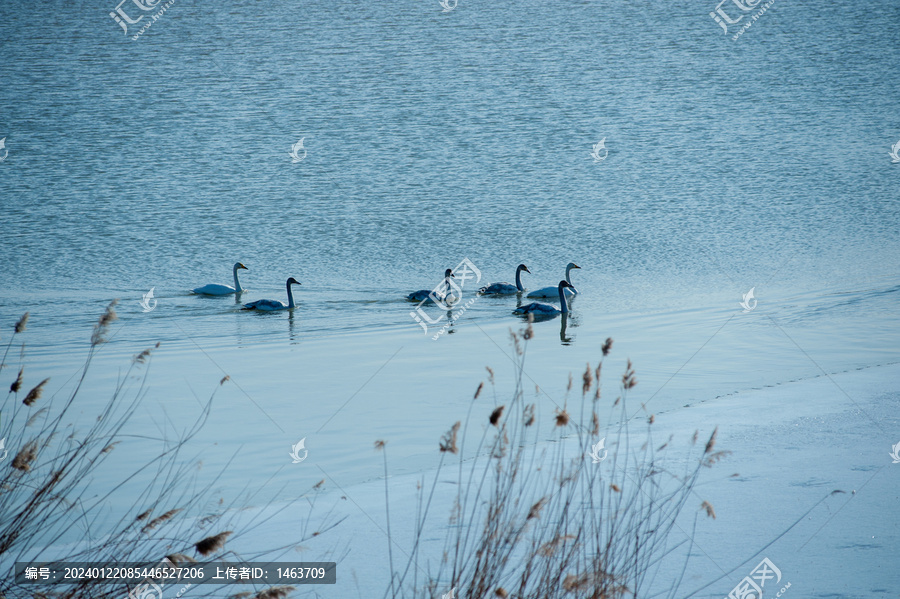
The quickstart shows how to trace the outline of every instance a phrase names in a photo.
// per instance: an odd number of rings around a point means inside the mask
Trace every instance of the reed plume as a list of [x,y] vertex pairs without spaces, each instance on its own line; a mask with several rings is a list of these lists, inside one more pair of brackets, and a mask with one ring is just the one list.
[[26,311],[22,317],[18,320],[14,326],[14,331],[16,334],[24,332],[26,328],[30,313]]
[[23,400],[23,404],[27,406],[32,406],[37,400],[41,398],[42,394],[43,388],[50,379],[51,378],[46,378],[37,385],[37,386],[30,390],[29,392]]
[[718,427],[716,427],[706,445],[704,450],[704,454],[707,454],[711,452],[715,445],[716,441]]
[[107,342],[106,337],[110,324],[118,318],[114,308],[117,304],[119,300],[112,300],[95,325],[91,340],[91,347]]
[[457,440],[457,435],[462,422],[457,421],[451,428],[441,439],[439,445],[440,452],[449,452],[454,454],[458,453]]
[[556,426],[560,427],[568,425],[570,421],[570,417],[568,413],[565,409],[557,409],[555,417]]
[[206,556],[223,548],[227,539],[234,531],[224,531],[213,536],[205,538],[195,544],[194,546],[197,552],[202,556]]
[[496,427],[501,417],[505,407],[506,406],[502,405],[493,410],[489,417],[490,424]]
[[166,512],[160,516],[152,520],[146,525],[143,527],[142,532],[147,533],[161,524],[171,519],[171,518],[182,510],[179,508],[177,509],[173,509]]
[[635,372],[632,365],[630,358],[627,362],[626,372],[623,374],[622,381],[624,389],[628,390],[634,387],[637,383],[635,376]]
[[10,393],[16,393],[20,390],[23,380],[24,366],[19,371],[17,377],[10,387]]
[[12,463],[12,467],[23,472],[30,471],[32,462],[36,459],[37,455],[38,443],[37,439],[33,439],[25,444],[16,455]]

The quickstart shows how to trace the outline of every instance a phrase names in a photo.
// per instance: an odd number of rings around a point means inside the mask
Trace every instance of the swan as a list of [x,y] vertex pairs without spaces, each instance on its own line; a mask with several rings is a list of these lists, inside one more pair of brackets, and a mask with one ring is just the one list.
[[451,269],[445,269],[444,278],[444,282],[446,286],[446,291],[438,291],[425,289],[416,291],[408,295],[407,299],[411,301],[428,301],[434,303],[431,295],[433,292],[438,299],[443,299],[451,289],[449,278],[455,278]]
[[522,286],[520,276],[523,271],[531,274],[526,265],[521,264],[516,268],[515,285],[505,282],[499,282],[483,287],[478,291],[482,294],[490,294],[507,295],[525,291],[525,288]]
[[240,293],[246,290],[241,285],[238,276],[238,270],[243,269],[250,270],[240,262],[236,262],[233,267],[234,287],[218,284],[209,284],[193,289],[192,292],[196,294],[215,295],[219,296]]
[[548,304],[535,302],[516,308],[513,313],[523,315],[528,314],[532,314],[536,316],[554,316],[558,314],[568,314],[568,308],[564,292],[565,289],[572,288],[572,285],[565,280],[561,280],[557,288],[561,309],[557,309],[556,307]]
[[291,288],[292,284],[300,285],[300,282],[292,277],[286,280],[286,285],[288,300],[287,304],[277,300],[264,299],[255,301],[250,303],[244,304],[242,309],[247,310],[251,310],[255,309],[265,311],[292,310],[295,306]]
[[[541,288],[527,294],[526,298],[556,298],[557,294],[557,286],[549,286],[547,287]],[[568,284],[568,287],[565,292],[565,296],[570,298],[577,294],[578,292],[571,282],[570,277],[570,271],[573,269],[581,269],[578,265],[570,262],[567,266],[566,269],[565,279]]]

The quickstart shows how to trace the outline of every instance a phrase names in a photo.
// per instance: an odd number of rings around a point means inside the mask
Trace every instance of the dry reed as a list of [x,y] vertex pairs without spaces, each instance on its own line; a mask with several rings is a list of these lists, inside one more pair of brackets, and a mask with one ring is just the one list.
[[206,556],[223,548],[227,539],[234,531],[225,531],[203,539],[195,544],[194,546],[197,552],[202,556]]
[[10,393],[16,393],[20,390],[23,380],[24,366],[19,371],[17,377],[10,387]]
[[[621,379],[621,394],[613,404],[610,415],[618,418],[618,431],[608,432],[610,459],[596,465],[584,457],[603,434],[599,408],[601,365],[613,346],[612,338],[603,343],[601,362],[593,369],[588,363],[582,375],[582,418],[576,420],[565,405],[555,408],[552,430],[557,442],[546,448],[541,441],[547,433],[535,426],[536,405],[523,403],[524,358],[528,341],[534,334],[530,327],[512,336],[517,379],[510,401],[492,409],[473,449],[465,450],[469,419],[455,423],[439,440],[441,466],[448,455],[458,454],[458,480],[441,561],[421,586],[416,563],[423,558],[421,542],[441,469],[440,465],[431,490],[422,490],[420,514],[406,571],[392,575],[388,598],[433,596],[436,588],[457,588],[460,597],[533,599],[613,599],[646,596],[650,573],[673,551],[668,536],[693,489],[703,465],[719,454],[704,452],[686,472],[677,475],[662,468],[661,453],[669,444],[651,443],[652,413],[646,420],[646,440],[638,450],[630,449],[626,397],[638,382],[630,360]],[[704,508],[713,517],[712,505],[705,503]],[[573,383],[570,373],[566,391],[570,391]],[[493,460],[491,466],[483,462],[484,457]],[[494,373],[487,368],[492,385]]]
[[[115,319],[114,302],[109,305],[95,325],[85,361],[72,389],[63,399],[51,395],[36,412],[12,409],[10,419],[3,418],[1,433],[14,456],[0,476],[0,568],[8,572],[17,556],[57,554],[65,547],[60,561],[96,563],[113,561],[158,564],[166,553],[171,563],[198,561],[185,555],[192,547],[202,556],[221,550],[231,530],[196,542],[191,526],[206,519],[197,517],[215,482],[198,485],[192,477],[194,462],[181,460],[180,453],[202,427],[209,413],[211,398],[173,439],[163,438],[161,449],[136,464],[133,471],[112,471],[112,476],[121,476],[120,482],[111,481],[98,488],[95,481],[108,477],[101,467],[123,437],[125,427],[144,395],[148,369],[139,377],[133,370],[151,361],[153,347],[132,357],[130,366],[114,384],[111,398],[97,405],[95,414],[84,414],[92,405],[76,402],[98,346],[109,339],[109,326]],[[122,599],[134,586],[111,580],[54,583],[46,589],[18,584],[13,577],[1,577],[0,596],[4,599],[25,599],[54,596],[63,599]],[[301,541],[337,526],[328,520],[311,532],[312,500],[308,517],[301,519]],[[6,404],[23,386],[25,364],[16,364],[18,375],[9,383],[10,393],[0,406],[6,417]],[[22,403],[30,407],[41,400],[47,378],[29,392]],[[220,584],[194,590],[195,597],[222,596]],[[249,562],[285,550],[281,548],[240,557]],[[15,324],[16,335],[26,333],[27,313]],[[128,489],[127,504],[111,500],[120,489]],[[284,597],[290,589],[275,587],[268,597]],[[173,503],[178,506],[151,520],[152,514]],[[25,439],[27,427],[36,425],[34,435]],[[0,365],[5,366],[9,345]],[[227,551],[205,561],[231,554]],[[78,405],[78,415],[71,407]]]
[[36,386],[30,390],[24,399],[22,403],[27,406],[32,406],[37,400],[41,398],[44,386],[49,382],[50,378],[46,378]]

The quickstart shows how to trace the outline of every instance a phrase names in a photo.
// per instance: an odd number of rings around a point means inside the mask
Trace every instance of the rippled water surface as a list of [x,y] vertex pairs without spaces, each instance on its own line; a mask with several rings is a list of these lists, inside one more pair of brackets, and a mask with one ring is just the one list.
[[[131,452],[152,451],[144,438],[190,422],[226,373],[197,450],[212,470],[232,460],[220,481],[223,493],[240,491],[252,476],[289,497],[324,477],[347,485],[379,475],[375,439],[389,440],[394,471],[413,471],[431,466],[440,434],[462,416],[488,365],[496,371],[496,392],[483,395],[486,408],[509,397],[513,372],[508,331],[523,325],[512,313],[516,298],[480,298],[436,341],[413,321],[405,294],[439,284],[443,270],[469,258],[488,282],[512,279],[517,263],[528,264],[527,287],[557,284],[570,260],[581,265],[572,277],[580,292],[568,319],[537,323],[527,354],[526,381],[547,419],[565,401],[567,376],[597,362],[604,338],[615,338],[604,393],[613,398],[627,357],[634,362],[639,382],[631,399],[658,413],[737,391],[898,360],[900,290],[898,176],[887,152],[900,137],[895,28],[900,7],[871,1],[821,7],[779,1],[735,42],[707,16],[715,3],[461,2],[446,14],[437,2],[360,3],[329,0],[285,4],[177,2],[135,42],[107,14],[114,4],[58,3],[34,12],[14,3],[1,4],[0,129],[9,156],[0,164],[0,344],[21,312],[31,311],[25,358],[35,377],[51,376],[46,394],[65,394],[86,354],[91,327],[110,299],[119,298],[119,320],[98,356],[81,398],[87,419],[138,351],[159,341],[146,397],[132,424]],[[229,283],[234,261],[246,263],[244,301],[284,297],[284,280],[296,276],[299,307],[291,313],[242,313],[234,298],[193,297],[187,290],[209,282]],[[303,437],[310,454],[304,465],[290,464],[289,447]],[[152,286],[158,304],[145,314],[138,301]],[[758,306],[745,314],[738,302],[753,287]],[[288,153],[300,137],[308,154],[295,164]],[[609,156],[596,162],[590,151],[604,137]]]

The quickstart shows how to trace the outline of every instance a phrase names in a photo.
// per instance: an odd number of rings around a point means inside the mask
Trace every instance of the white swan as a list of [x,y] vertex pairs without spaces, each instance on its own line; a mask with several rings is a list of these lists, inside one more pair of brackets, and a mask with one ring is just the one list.
[[250,270],[240,262],[234,263],[233,271],[234,287],[218,284],[209,284],[193,289],[192,292],[196,294],[215,295],[219,296],[240,293],[246,290],[241,285],[238,276],[238,270],[243,269]]
[[427,290],[427,289],[415,291],[407,296],[407,300],[420,302],[426,300],[429,302],[434,303],[431,295],[433,292],[438,299],[443,299],[451,289],[449,278],[455,278],[451,269],[445,269],[444,278],[444,282],[446,286],[446,291]]
[[535,302],[527,305],[518,307],[514,311],[515,314],[532,314],[536,316],[554,316],[558,314],[568,314],[568,308],[564,293],[564,290],[572,287],[572,285],[563,279],[558,285],[557,290],[561,306],[561,309],[558,309],[554,306],[547,304]]
[[[527,298],[557,298],[557,286],[548,286],[534,291],[527,294]],[[572,283],[570,279],[570,271],[573,269],[581,269],[578,265],[570,262],[567,266],[566,269],[565,279],[569,286],[565,291],[565,296],[571,298],[579,293]]]
[[516,268],[515,281],[516,281],[515,285],[505,282],[498,282],[481,288],[479,292],[483,294],[488,294],[507,295],[525,291],[525,288],[522,286],[520,276],[523,271],[531,274],[526,265],[521,264]]
[[286,280],[286,285],[288,300],[287,304],[277,300],[264,299],[255,301],[250,303],[244,304],[242,309],[247,310],[275,311],[289,309],[293,309],[295,306],[291,288],[292,284],[300,285],[300,282],[292,277]]

